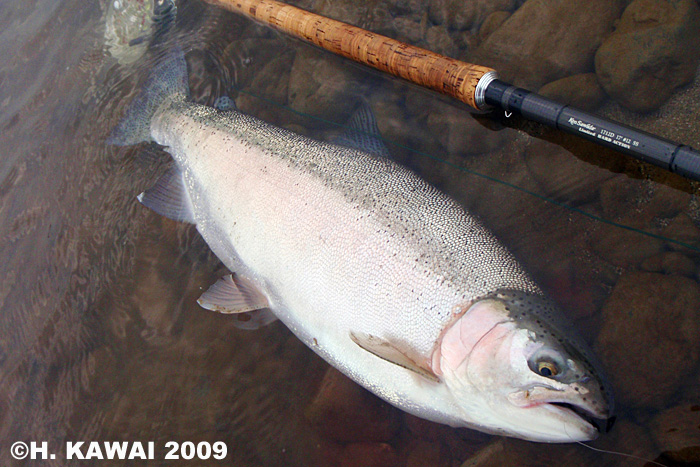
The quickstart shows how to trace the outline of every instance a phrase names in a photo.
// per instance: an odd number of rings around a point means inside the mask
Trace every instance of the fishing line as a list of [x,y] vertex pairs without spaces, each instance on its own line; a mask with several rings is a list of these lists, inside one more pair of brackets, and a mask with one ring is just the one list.
[[[574,442],[589,449],[596,452],[616,455],[620,456],[639,460],[657,465],[661,467],[670,467],[656,461],[631,454],[597,448],[588,445],[580,441],[576,441]],[[569,434],[565,424],[563,429],[568,436]],[[569,437],[573,442],[573,437],[569,436]]]
[[[439,162],[468,174],[476,176],[521,192],[543,201],[581,215],[601,223],[656,239],[668,242],[691,250],[700,252],[700,247],[677,240],[606,219],[578,208],[571,206],[566,203],[553,199],[507,181],[463,167],[449,161],[433,155],[387,139],[380,135],[370,135],[394,146]],[[288,106],[246,90],[240,89],[232,85],[232,89],[297,115],[341,128],[347,128],[347,125],[328,120],[324,118],[299,111]]]
[[625,457],[639,460],[643,461],[647,463],[651,463],[661,467],[670,467],[660,463],[656,461],[631,454],[626,453],[607,450],[596,448],[583,443],[584,442],[577,441],[576,443],[594,451],[602,453],[617,455]]

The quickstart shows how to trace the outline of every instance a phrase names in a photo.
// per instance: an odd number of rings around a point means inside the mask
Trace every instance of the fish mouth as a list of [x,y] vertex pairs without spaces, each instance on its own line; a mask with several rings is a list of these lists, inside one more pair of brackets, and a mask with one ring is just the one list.
[[574,404],[563,402],[549,402],[548,405],[558,407],[560,410],[564,410],[571,413],[596,429],[598,433],[605,433],[609,432],[615,422],[616,418],[617,417],[613,416],[606,418],[602,418],[585,408]]

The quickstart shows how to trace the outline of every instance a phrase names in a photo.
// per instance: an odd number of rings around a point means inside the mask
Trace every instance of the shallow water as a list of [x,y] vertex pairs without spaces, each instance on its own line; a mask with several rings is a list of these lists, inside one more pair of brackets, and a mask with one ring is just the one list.
[[[336,134],[361,96],[370,101],[393,156],[479,214],[572,318],[599,353],[618,393],[618,422],[613,431],[590,445],[684,466],[662,453],[682,451],[697,463],[700,443],[699,343],[700,213],[696,184],[522,120],[501,115],[471,116],[465,107],[293,41],[229,14],[193,1],[179,3],[175,28],[165,41],[136,60],[118,60],[105,35],[110,4],[103,2],[1,2],[0,32],[0,149],[0,460],[3,465],[25,465],[8,456],[13,442],[47,441],[58,457],[45,465],[102,465],[101,461],[65,461],[65,441],[155,441],[158,455],[149,465],[165,465],[162,447],[167,441],[226,442],[229,465],[458,465],[471,459],[478,465],[645,465],[644,461],[596,453],[579,446],[550,446],[488,436],[426,423],[365,398],[370,425],[380,417],[399,421],[387,439],[335,439],[309,421],[309,408],[329,367],[279,323],[251,333],[234,328],[229,318],[197,307],[198,295],[226,271],[192,227],[162,218],[139,205],[135,199],[169,164],[165,153],[149,145],[115,149],[104,142],[151,67],[176,40],[186,49],[193,99],[209,105],[222,94],[233,96],[242,110],[279,125],[323,139]],[[651,113],[631,112],[607,97],[596,112],[700,148],[700,73],[693,82],[676,90],[668,101]],[[415,2],[344,4],[331,11],[327,1],[302,5],[425,46],[416,29],[426,36],[438,14]],[[467,61],[478,55],[478,26],[472,26],[445,47]],[[303,86],[304,69],[313,69],[320,85]],[[542,78],[523,67],[520,83],[536,83]],[[222,464],[210,459],[197,465]]]

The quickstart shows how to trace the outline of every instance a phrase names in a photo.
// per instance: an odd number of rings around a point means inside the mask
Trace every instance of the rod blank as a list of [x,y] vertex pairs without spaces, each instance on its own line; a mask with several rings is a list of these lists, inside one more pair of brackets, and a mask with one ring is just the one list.
[[700,153],[690,147],[673,142],[634,128],[594,115],[571,106],[561,104],[526,90],[498,80],[490,82],[485,92],[485,102],[489,105],[520,114],[524,117],[578,136],[629,155],[691,179],[700,180]]

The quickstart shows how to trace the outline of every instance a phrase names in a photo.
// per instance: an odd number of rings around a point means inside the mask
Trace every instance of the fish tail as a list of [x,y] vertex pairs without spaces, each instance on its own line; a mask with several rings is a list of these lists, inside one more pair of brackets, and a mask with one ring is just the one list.
[[147,81],[139,93],[129,105],[125,115],[112,132],[107,142],[114,145],[125,146],[151,140],[150,129],[150,123],[155,113],[164,100],[178,96],[185,98],[189,97],[189,91],[186,62],[183,51],[178,47],[167,54],[164,59],[153,68]]

